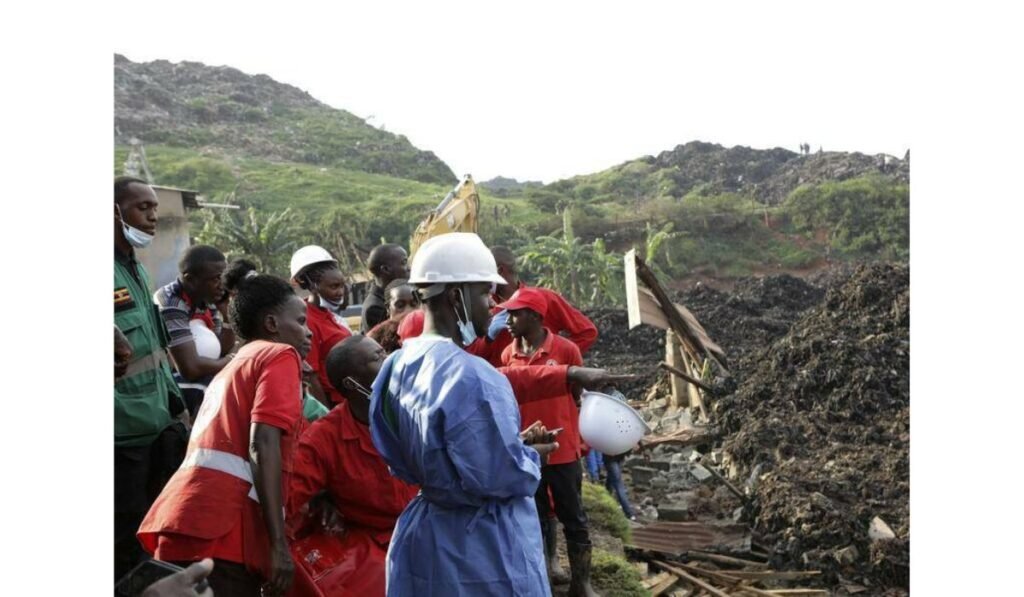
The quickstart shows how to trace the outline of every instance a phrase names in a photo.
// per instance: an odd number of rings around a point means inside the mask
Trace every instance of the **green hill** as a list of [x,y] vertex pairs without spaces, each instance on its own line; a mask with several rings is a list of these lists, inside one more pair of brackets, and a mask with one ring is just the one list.
[[[909,257],[909,158],[828,151],[803,155],[779,148],[765,150],[692,142],[654,156],[645,156],[602,171],[542,185],[500,178],[481,184],[481,235],[488,244],[505,244],[528,256],[526,270],[546,280],[571,278],[580,285],[580,302],[616,302],[614,266],[620,252],[636,246],[675,285],[702,278],[725,278],[773,271],[812,272],[836,261],[901,260]],[[375,129],[349,113],[323,105],[304,92],[261,75],[251,76],[231,68],[167,62],[133,63],[120,56],[115,60],[115,174],[121,173],[129,138],[141,138],[156,183],[200,190],[209,200],[234,202],[250,209],[231,213],[204,209],[195,215],[198,240],[232,244],[231,238],[256,238],[261,245],[252,247],[224,246],[230,252],[258,251],[269,270],[282,271],[293,246],[312,242],[330,247],[350,268],[359,268],[367,249],[382,240],[405,243],[416,224],[457,182],[450,169],[432,154],[415,148],[403,137]]]

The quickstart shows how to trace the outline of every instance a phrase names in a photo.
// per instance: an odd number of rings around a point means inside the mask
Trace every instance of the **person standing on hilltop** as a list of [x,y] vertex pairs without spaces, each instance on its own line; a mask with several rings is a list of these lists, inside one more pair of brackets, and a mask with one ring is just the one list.
[[136,250],[147,247],[156,235],[159,200],[155,192],[144,180],[120,176],[114,180],[114,322],[127,341],[128,347],[122,346],[123,374],[116,379],[114,387],[114,550],[115,579],[120,578],[147,557],[135,536],[138,526],[156,495],[161,490],[160,483],[181,461],[173,462],[162,453],[160,440],[166,431],[173,430],[174,417],[183,412],[185,407],[180,391],[173,378],[166,351],[168,339],[164,324],[151,298],[152,287],[147,271],[137,259]]
[[389,317],[388,314],[384,289],[393,281],[397,279],[408,278],[408,254],[401,246],[394,244],[383,244],[374,248],[368,257],[367,266],[374,278],[369,288],[364,302],[360,329],[365,333]]

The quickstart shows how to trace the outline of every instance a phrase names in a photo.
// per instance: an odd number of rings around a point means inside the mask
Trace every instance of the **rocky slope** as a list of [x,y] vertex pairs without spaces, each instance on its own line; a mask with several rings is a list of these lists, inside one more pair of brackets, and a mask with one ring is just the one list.
[[250,75],[230,67],[215,67],[193,62],[173,63],[163,60],[137,64],[118,54],[115,58],[115,143],[124,144],[134,137],[146,144],[161,144],[230,155],[334,166],[426,182],[450,184],[457,180],[450,168],[432,153],[415,148],[405,137],[377,129],[351,113],[327,106],[296,87],[278,82],[265,75]]

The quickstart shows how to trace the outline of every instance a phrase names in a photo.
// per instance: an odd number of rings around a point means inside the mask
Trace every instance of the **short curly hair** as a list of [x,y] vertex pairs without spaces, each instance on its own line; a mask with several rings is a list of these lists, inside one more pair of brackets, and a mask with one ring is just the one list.
[[236,333],[244,340],[251,340],[259,338],[262,334],[261,321],[267,314],[280,308],[291,298],[295,296],[294,290],[286,281],[271,275],[262,274],[241,279],[238,284],[238,292],[231,304],[231,316]]

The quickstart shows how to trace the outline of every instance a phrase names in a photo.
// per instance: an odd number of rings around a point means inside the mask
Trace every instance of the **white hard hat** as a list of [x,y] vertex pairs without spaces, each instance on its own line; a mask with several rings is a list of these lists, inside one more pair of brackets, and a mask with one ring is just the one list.
[[216,359],[220,357],[221,349],[221,345],[220,341],[214,332],[208,328],[202,320],[194,319],[189,322],[190,329],[197,353],[201,357],[212,359]]
[[624,453],[634,447],[642,437],[651,431],[649,427],[636,411],[623,401],[603,393],[584,391],[582,395],[582,404],[579,417],[579,431],[582,438],[587,444],[601,453],[613,456]]
[[486,282],[498,284],[506,284],[505,280],[497,273],[497,267],[493,255],[477,234],[453,232],[430,238],[419,247],[412,261],[409,284],[436,284]]
[[290,274],[292,278],[299,274],[302,269],[315,263],[328,262],[338,263],[328,251],[321,247],[316,245],[309,245],[301,248],[293,253],[290,263]]

